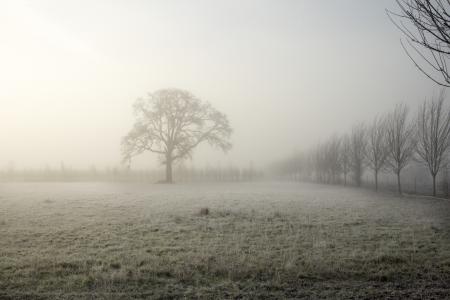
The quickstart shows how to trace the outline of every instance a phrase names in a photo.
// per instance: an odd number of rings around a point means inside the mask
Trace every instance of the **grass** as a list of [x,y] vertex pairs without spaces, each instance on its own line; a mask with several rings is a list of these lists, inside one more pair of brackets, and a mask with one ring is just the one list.
[[195,185],[164,185],[77,183],[18,183],[0,185],[0,299],[62,299],[197,298],[206,299],[229,298],[409,298],[413,299],[444,298],[450,293],[450,200],[398,197],[356,189],[308,184],[278,183],[216,184],[207,186]]

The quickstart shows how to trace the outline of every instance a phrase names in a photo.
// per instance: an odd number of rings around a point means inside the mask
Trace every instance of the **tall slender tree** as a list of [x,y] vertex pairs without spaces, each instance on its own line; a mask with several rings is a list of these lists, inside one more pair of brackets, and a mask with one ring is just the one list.
[[450,110],[444,105],[445,93],[442,89],[437,99],[432,99],[431,101],[427,101],[419,108],[417,124],[418,130],[418,135],[417,152],[419,156],[426,164],[432,177],[433,185],[433,196],[436,196],[436,177],[439,172],[448,152],[450,144]]
[[368,167],[373,171],[375,184],[375,190],[378,191],[378,176],[380,171],[385,165],[388,154],[388,150],[386,138],[386,122],[383,118],[376,117],[371,125],[368,129],[367,133],[368,137],[368,145],[366,155]]
[[404,104],[398,104],[395,108],[387,117],[387,133],[386,135],[389,155],[387,161],[388,165],[397,177],[397,183],[398,193],[402,195],[401,176],[401,172],[410,162],[413,157],[415,149],[416,141],[414,134],[415,134],[415,126],[413,122],[408,122],[408,116],[409,108]]
[[348,174],[350,171],[350,139],[348,135],[343,135],[340,150],[340,154],[339,159],[340,157],[341,170],[344,177],[344,185],[347,185],[347,178]]
[[327,163],[330,174],[332,184],[333,183],[337,183],[338,181],[338,177],[341,171],[342,166],[341,163],[340,156],[341,152],[340,150],[342,141],[341,140],[337,135],[333,135],[329,140],[327,144]]
[[352,172],[354,177],[355,183],[358,187],[362,185],[362,177],[364,172],[366,151],[367,149],[367,143],[366,128],[364,124],[359,124],[353,128],[350,137],[350,164]]

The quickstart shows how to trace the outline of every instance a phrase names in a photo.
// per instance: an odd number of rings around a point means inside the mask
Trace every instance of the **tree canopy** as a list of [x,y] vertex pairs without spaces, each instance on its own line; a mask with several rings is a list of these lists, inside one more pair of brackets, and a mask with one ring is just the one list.
[[232,132],[227,116],[214,108],[207,102],[203,102],[188,91],[177,89],[162,89],[148,95],[144,98],[138,99],[134,105],[134,112],[136,121],[132,129],[122,140],[122,150],[124,161],[129,163],[133,157],[147,151],[158,154],[166,168],[166,182],[172,182],[172,164],[176,161],[191,157],[193,149],[201,143],[205,142],[224,151],[228,151],[232,146],[229,140]]

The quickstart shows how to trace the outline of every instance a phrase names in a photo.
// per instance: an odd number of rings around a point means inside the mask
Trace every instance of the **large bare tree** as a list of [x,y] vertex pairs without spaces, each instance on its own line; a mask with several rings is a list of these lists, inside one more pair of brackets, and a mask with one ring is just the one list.
[[450,112],[444,104],[445,94],[442,90],[437,99],[426,102],[419,108],[417,124],[418,124],[418,137],[417,152],[420,157],[426,164],[432,177],[433,183],[433,196],[436,196],[436,177],[439,172],[441,167],[445,160],[450,144]]
[[399,28],[406,38],[407,46],[402,41],[402,46],[409,57],[414,63],[419,70],[432,80],[441,85],[450,87],[450,79],[448,67],[448,63],[450,55],[450,0],[396,0],[400,10],[399,12],[388,11],[389,16],[395,25]]
[[190,156],[194,148],[202,142],[206,142],[225,151],[231,148],[229,140],[232,130],[226,115],[216,110],[208,103],[203,102],[188,91],[177,89],[163,89],[149,94],[144,98],[138,99],[134,105],[134,110],[136,121],[131,131],[123,138],[122,143],[123,159],[128,162],[135,156],[147,151],[158,154],[166,168],[166,182],[170,183],[173,181],[172,170],[173,163]]
[[367,159],[367,163],[369,167],[374,173],[375,186],[375,190],[378,191],[378,177],[379,171],[384,167],[388,155],[388,151],[386,137],[386,122],[383,118],[376,117],[371,125],[367,130],[368,140],[368,145],[366,155]]
[[416,142],[414,134],[415,134],[415,126],[413,122],[408,122],[408,113],[409,111],[407,106],[403,104],[398,104],[392,112],[388,114],[387,123],[386,135],[389,155],[387,161],[388,165],[397,177],[397,185],[399,194],[402,195],[401,176],[401,172],[410,162],[414,155]]
[[353,128],[350,137],[350,164],[352,172],[354,177],[355,183],[357,186],[361,186],[362,182],[362,176],[364,172],[366,151],[367,149],[367,142],[366,129],[364,124],[359,124]]

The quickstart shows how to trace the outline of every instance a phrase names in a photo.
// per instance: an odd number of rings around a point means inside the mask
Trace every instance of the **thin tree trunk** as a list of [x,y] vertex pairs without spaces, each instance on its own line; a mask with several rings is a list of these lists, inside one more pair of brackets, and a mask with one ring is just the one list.
[[378,170],[375,170],[374,174],[375,180],[375,190],[377,193],[378,189]]
[[436,174],[432,174],[433,184],[433,196],[436,197]]
[[417,178],[415,175],[414,182],[414,194],[417,194]]
[[173,182],[172,173],[172,160],[171,158],[167,158],[166,161],[166,181],[167,183],[171,183]]
[[400,172],[397,172],[397,176],[398,192],[401,196],[402,194],[402,189],[401,185]]
[[362,183],[362,175],[360,171],[359,170],[356,177],[357,186],[360,187],[361,187]]

